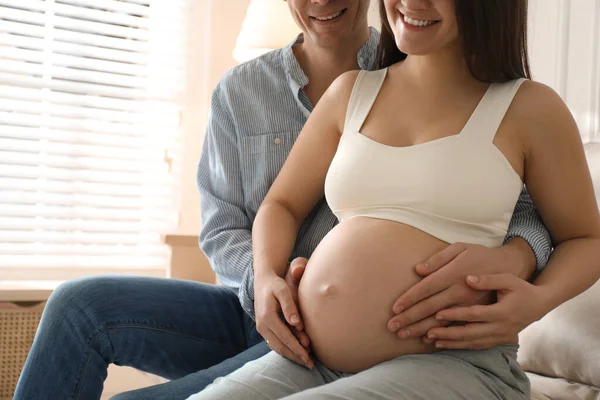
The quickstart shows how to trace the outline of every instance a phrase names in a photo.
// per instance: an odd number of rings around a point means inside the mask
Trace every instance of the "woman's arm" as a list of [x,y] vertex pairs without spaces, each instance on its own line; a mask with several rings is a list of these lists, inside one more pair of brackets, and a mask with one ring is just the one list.
[[326,174],[337,150],[343,128],[346,110],[352,88],[358,72],[354,71],[342,75],[330,86],[315,108],[300,134],[278,176],[271,187],[259,209],[254,222],[252,233],[255,279],[255,306],[257,330],[267,341],[273,350],[290,359],[308,366],[312,365],[305,350],[278,316],[282,311],[286,321],[300,331],[304,328],[291,291],[283,278],[300,226],[311,210],[323,197]]
[[359,71],[352,71],[339,77],[329,88],[316,106],[300,134],[279,174],[271,187],[259,209],[253,225],[253,246],[255,275],[275,274],[282,277],[288,262],[301,224],[313,208],[324,197],[324,185],[327,172],[337,149],[343,128],[346,110],[351,90]]
[[551,89],[539,83],[529,82],[524,86],[525,92],[523,98],[527,100],[527,110],[523,110],[524,131],[525,179],[528,189],[542,219],[551,234],[555,249],[548,265],[535,281],[535,285],[542,289],[543,297],[543,308],[540,317],[559,305],[581,293],[594,284],[600,276],[600,218],[591,178],[578,128],[570,112],[560,97]]
[[438,312],[436,318],[441,321],[468,321],[467,325],[431,329],[427,335],[441,348],[480,349],[517,341],[517,334],[528,325],[540,319],[555,307],[579,294],[594,284],[600,275],[600,218],[580,137],[576,124],[562,99],[551,89],[538,83],[527,82],[521,88],[511,107],[514,111],[519,125],[525,164],[525,180],[530,194],[544,223],[550,232],[555,249],[546,267],[533,285],[510,274],[487,274],[467,278],[466,282],[471,288],[481,291],[497,290],[497,303],[485,306],[481,305],[453,308]]

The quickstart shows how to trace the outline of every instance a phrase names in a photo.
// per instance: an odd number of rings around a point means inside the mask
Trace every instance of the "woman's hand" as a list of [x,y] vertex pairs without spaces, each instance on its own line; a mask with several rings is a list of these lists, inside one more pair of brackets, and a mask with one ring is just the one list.
[[514,264],[515,255],[507,253],[515,249],[506,247],[496,249],[492,249],[479,245],[460,243],[455,243],[432,256],[424,263],[416,266],[416,272],[424,278],[402,294],[394,304],[393,309],[394,315],[388,323],[388,329],[397,333],[400,339],[424,336],[431,328],[446,325],[444,321],[436,320],[435,315],[442,310],[458,306],[468,306],[476,304],[489,304],[493,299],[493,293],[475,290],[465,283],[465,279],[468,275],[486,273],[497,273],[504,272],[509,268],[506,264]]
[[466,280],[467,284],[475,290],[484,291],[497,290],[497,303],[489,305],[477,305],[444,310],[437,313],[436,319],[445,322],[464,321],[469,323],[461,326],[437,327],[429,330],[427,337],[439,348],[454,349],[487,349],[501,344],[518,343],[518,334],[525,328],[545,315],[543,289],[513,275],[506,273],[475,276],[469,276]]
[[291,289],[285,280],[274,273],[255,276],[255,298],[256,326],[257,330],[263,337],[271,348],[279,354],[311,369],[314,365],[307,351],[294,336],[284,321],[280,317],[281,311],[286,322],[291,326],[299,331],[303,331],[303,324]]
[[[300,281],[304,273],[308,261],[309,260],[303,257],[298,257],[291,262],[284,278],[290,289],[295,303],[298,304],[298,289]],[[295,327],[290,325],[292,332],[299,342],[310,352],[310,340],[306,332]]]

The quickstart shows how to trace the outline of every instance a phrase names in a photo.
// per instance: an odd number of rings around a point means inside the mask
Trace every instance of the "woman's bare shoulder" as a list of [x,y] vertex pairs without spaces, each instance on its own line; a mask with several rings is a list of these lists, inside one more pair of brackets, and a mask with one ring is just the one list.
[[337,77],[329,87],[326,92],[327,97],[334,99],[337,103],[344,99],[348,101],[357,78],[360,72],[359,70],[352,70],[343,73]]
[[326,125],[330,124],[336,126],[339,136],[343,132],[343,128],[347,109],[350,99],[353,87],[360,71],[348,71],[338,76],[330,85],[322,97],[318,102],[311,116],[312,120],[318,120],[320,125]]
[[522,132],[533,138],[541,135],[544,137],[555,134],[564,134],[566,127],[577,130],[573,117],[566,104],[557,92],[549,86],[542,83],[530,80],[526,80],[522,85],[514,99],[511,107],[513,115],[523,128]]
[[542,83],[530,80],[526,80],[522,85],[514,99],[514,107],[518,114],[529,120],[540,122],[546,122],[554,120],[558,118],[564,117],[565,112],[570,113],[565,103],[556,91],[549,86]]

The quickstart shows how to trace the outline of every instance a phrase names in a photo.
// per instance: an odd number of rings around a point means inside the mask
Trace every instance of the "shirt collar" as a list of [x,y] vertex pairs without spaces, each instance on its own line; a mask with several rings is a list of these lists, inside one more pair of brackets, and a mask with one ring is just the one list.
[[[293,47],[303,42],[304,38],[303,34],[299,34],[297,38],[282,50],[281,56],[290,87],[297,98],[300,90],[304,88],[309,82],[308,78],[300,66],[293,52]],[[380,33],[372,27],[369,27],[370,33],[368,40],[362,46],[357,54],[357,62],[361,70],[371,70],[375,67],[376,55],[380,37]]]

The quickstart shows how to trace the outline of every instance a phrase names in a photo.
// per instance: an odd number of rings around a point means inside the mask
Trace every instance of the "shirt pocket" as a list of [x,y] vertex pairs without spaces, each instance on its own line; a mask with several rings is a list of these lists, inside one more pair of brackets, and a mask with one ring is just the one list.
[[259,207],[286,160],[300,132],[286,132],[284,133],[268,134],[257,136],[242,137],[240,144],[241,173],[245,199],[246,210],[252,222],[253,221]]

